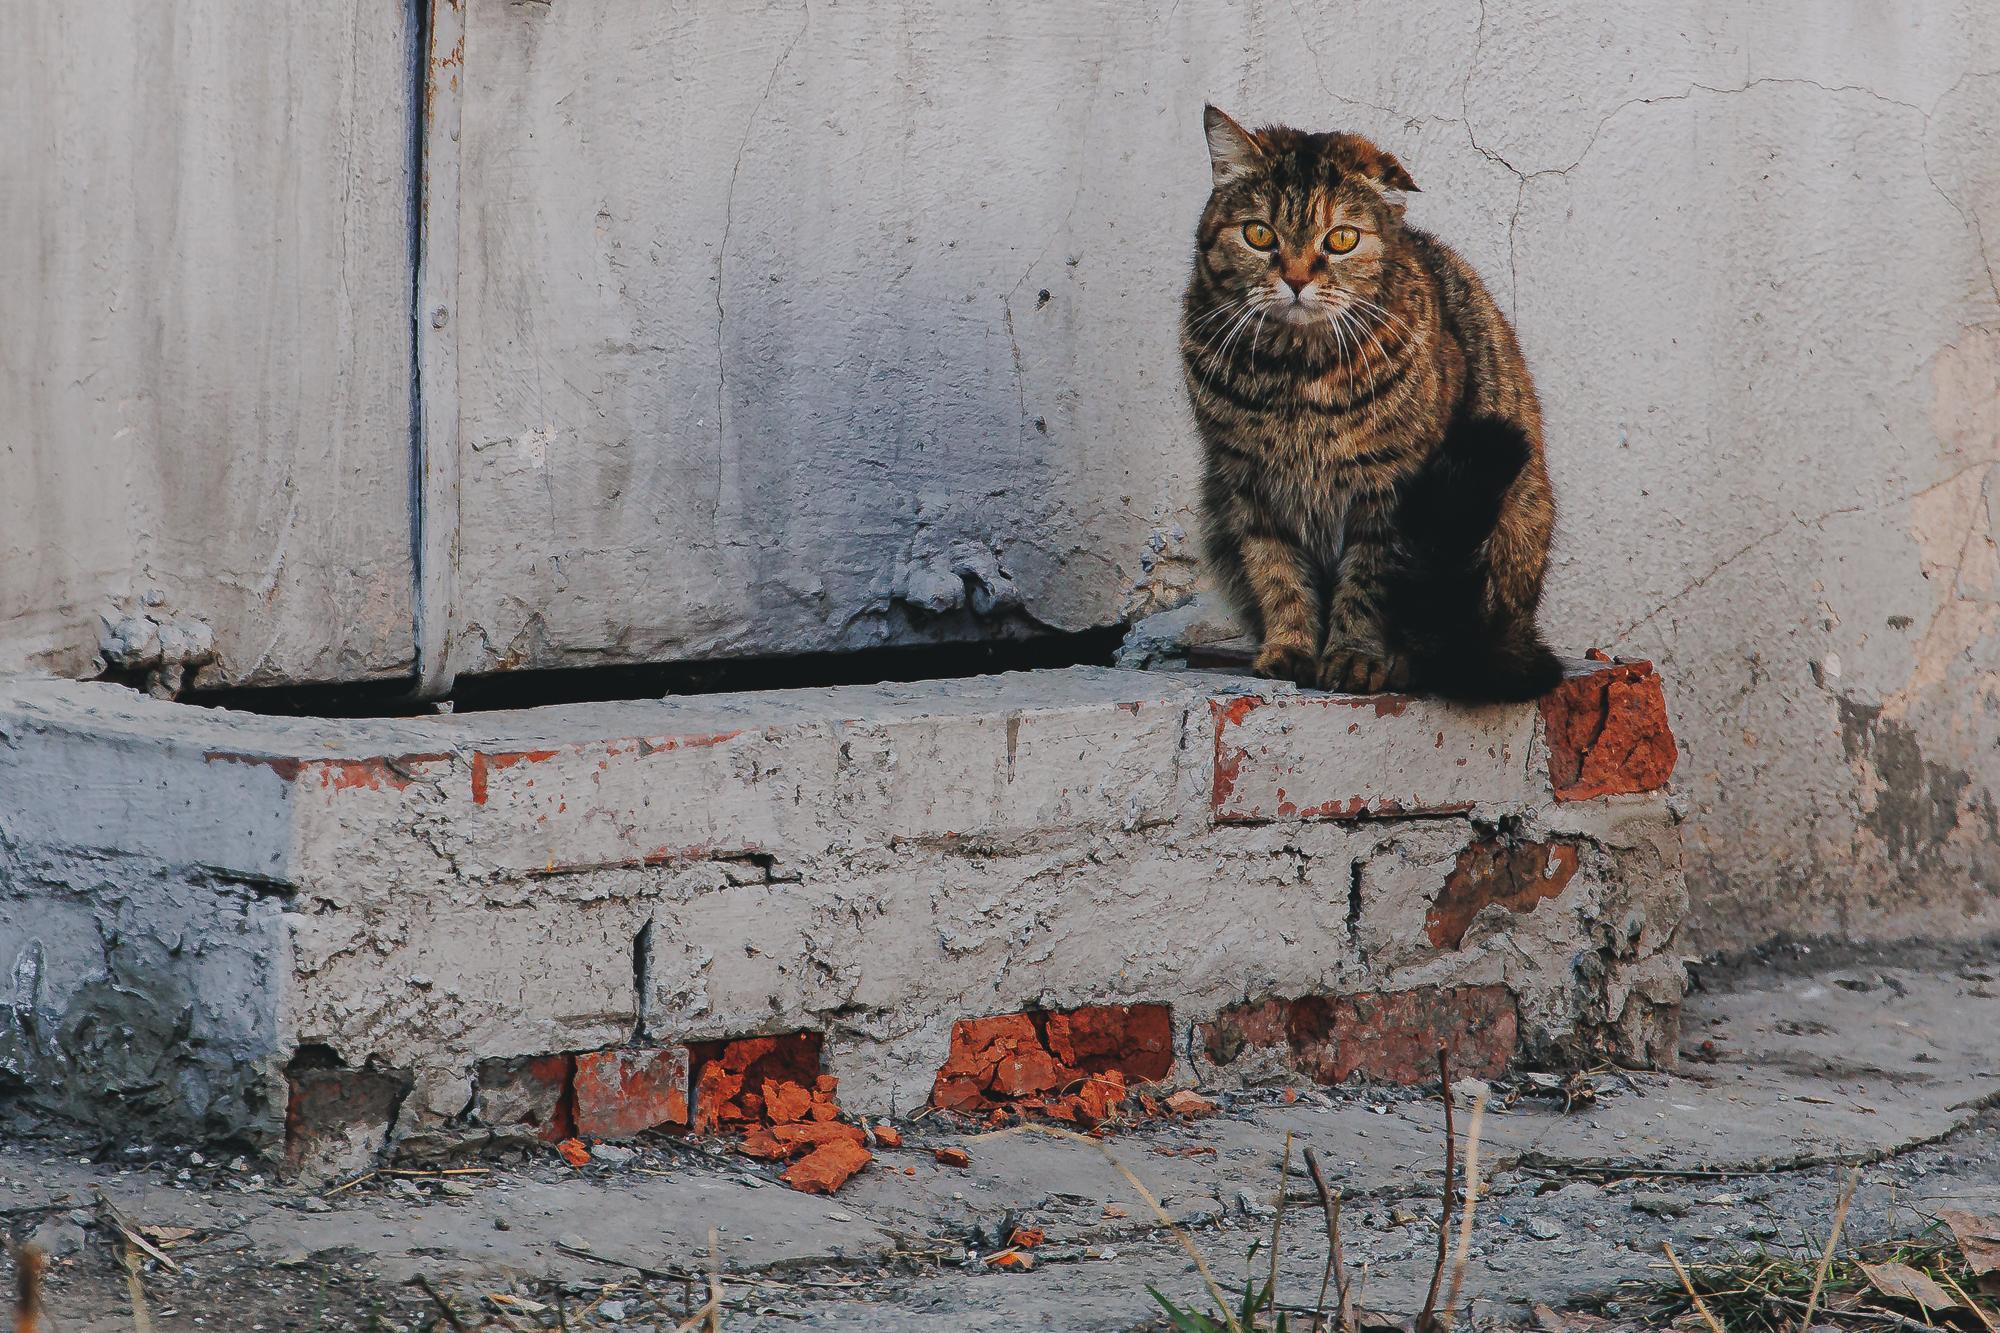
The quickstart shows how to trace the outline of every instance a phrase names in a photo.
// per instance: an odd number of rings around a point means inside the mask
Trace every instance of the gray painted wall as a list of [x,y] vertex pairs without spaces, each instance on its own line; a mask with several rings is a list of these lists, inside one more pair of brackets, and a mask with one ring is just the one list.
[[0,479],[0,664],[84,675],[98,650],[100,618],[130,614],[149,592],[165,596],[158,613],[208,623],[222,661],[209,676],[246,682],[356,678],[405,671],[410,660],[410,174],[412,37],[404,0],[314,6],[213,0],[28,3],[0,13]]
[[[1422,187],[1411,213],[1468,253],[1515,316],[1542,388],[1563,518],[1546,619],[1557,644],[1654,656],[1671,682],[1689,815],[1689,870],[1710,944],[1778,931],[1972,934],[2000,928],[2000,252],[2000,16],[1983,3],[1405,3],[1028,1],[1017,5],[467,0],[455,381],[462,479],[452,662],[457,670],[813,649],[1092,625],[1170,604],[1189,587],[1195,454],[1173,359],[1173,311],[1207,174],[1196,125],[1204,97],[1246,117],[1361,129],[1400,154]],[[27,501],[2,493],[7,594],[26,586],[32,633],[51,638],[157,549],[176,551],[234,663],[264,660],[267,674],[359,674],[407,658],[406,526],[354,526],[406,493],[408,461],[383,450],[408,386],[368,372],[407,276],[389,102],[363,96],[403,58],[401,18],[382,0],[376,18],[290,17],[298,77],[351,90],[317,118],[276,115],[269,90],[232,109],[186,92],[148,117],[210,125],[208,148],[269,154],[221,176],[184,150],[177,182],[213,201],[128,261],[58,270],[26,325],[68,352],[63,378],[0,376],[13,472],[24,403],[40,403]],[[120,277],[194,248],[264,255],[250,271],[288,322],[201,383],[131,339],[90,356],[83,310],[115,308]],[[90,394],[179,415],[150,458],[229,460],[228,485],[169,479],[139,505],[111,437],[124,424]],[[27,68],[99,136],[95,156],[133,153],[98,102],[135,96],[44,50]],[[268,459],[337,455],[339,482],[301,496],[276,592],[263,588],[285,513]],[[272,247],[268,232],[301,210],[330,209],[348,246]],[[152,326],[214,307],[226,285],[155,290]],[[94,227],[73,192],[42,185],[37,207]],[[38,181],[90,150],[6,159]],[[9,212],[7,274],[38,263]],[[261,645],[285,624],[289,659]]]

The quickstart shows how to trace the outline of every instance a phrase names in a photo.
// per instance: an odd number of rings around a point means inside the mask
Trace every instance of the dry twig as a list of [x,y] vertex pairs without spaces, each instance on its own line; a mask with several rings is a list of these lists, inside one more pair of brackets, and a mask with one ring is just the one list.
[[1691,1301],[1695,1310],[1708,1326],[1712,1333],[1725,1333],[1721,1326],[1709,1311],[1698,1292],[1696,1291],[1686,1270],[1681,1263],[1670,1242],[1663,1242],[1663,1249]]
[[160,1264],[170,1272],[180,1272],[179,1265],[140,1233],[138,1226],[119,1211],[101,1189],[95,1192],[100,1210],[129,1247],[135,1247]]
[[1481,1091],[1475,1100],[1469,1125],[1465,1165],[1465,1185],[1466,1199],[1461,1225],[1458,1250],[1453,1265],[1451,1279],[1444,1306],[1443,1322],[1448,1328],[1453,1320],[1468,1258],[1478,1200],[1478,1153],[1487,1094]]
[[1223,1317],[1229,1333],[1244,1333],[1233,1314],[1202,1254],[1183,1230],[1173,1222],[1150,1191],[1110,1150],[1102,1141],[1075,1132],[1041,1124],[1026,1124],[1021,1129],[1074,1141],[1097,1149],[1151,1209],[1161,1224],[1168,1229],[1195,1265]]
[[1305,1159],[1326,1219],[1328,1239],[1328,1256],[1315,1312],[1313,1331],[1319,1333],[1323,1323],[1327,1288],[1330,1279],[1335,1283],[1337,1328],[1343,1333],[1352,1325],[1348,1281],[1342,1254],[1339,1229],[1341,1197],[1330,1189],[1314,1149],[1309,1145],[1305,1150]]
[[1280,1185],[1271,1240],[1271,1250],[1267,1294],[1269,1301],[1275,1304],[1279,1269],[1279,1246],[1288,1193],[1289,1174],[1294,1134],[1287,1130],[1281,1166]]
[[1832,1263],[1844,1221],[1861,1176],[1861,1169],[1857,1166],[1851,1170],[1848,1180],[1838,1200],[1828,1241],[1820,1262],[1801,1322],[1801,1330],[1810,1329],[1814,1315],[1825,1280]]
[[712,1226],[709,1230],[709,1325],[710,1333],[720,1333],[723,1298],[723,1288],[720,1276],[718,1229]]
[[1454,1195],[1455,1154],[1453,1108],[1447,1049],[1441,1044],[1436,1051],[1445,1116],[1445,1158],[1441,1213],[1438,1230],[1438,1249],[1433,1272],[1423,1307],[1413,1325],[1417,1333],[1431,1333],[1439,1328],[1435,1315],[1449,1249],[1449,1237]]
[[413,1280],[428,1295],[439,1308],[447,1324],[458,1333],[465,1333],[466,1327],[449,1301],[425,1276],[420,1274]]

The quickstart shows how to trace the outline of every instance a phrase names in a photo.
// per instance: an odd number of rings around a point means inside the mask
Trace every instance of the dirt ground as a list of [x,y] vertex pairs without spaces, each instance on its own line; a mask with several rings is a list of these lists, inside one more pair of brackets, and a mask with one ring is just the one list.
[[[0,1227],[49,1251],[47,1327],[60,1330],[134,1329],[134,1298],[106,1204],[161,1252],[138,1265],[138,1295],[153,1329],[675,1328],[706,1298],[713,1228],[728,1329],[1130,1329],[1164,1327],[1147,1287],[1193,1303],[1203,1286],[1184,1250],[1097,1148],[1028,1131],[966,1132],[931,1119],[904,1125],[905,1139],[830,1199],[784,1189],[770,1168],[716,1145],[661,1136],[607,1150],[579,1171],[549,1153],[477,1164],[456,1175],[381,1175],[314,1192],[278,1183],[265,1163],[210,1150],[115,1142],[23,1126],[0,1142]],[[1494,1085],[1480,1143],[1482,1194],[1466,1274],[1471,1328],[1533,1328],[1532,1306],[1593,1311],[1624,1329],[1670,1319],[1664,1241],[1693,1265],[1744,1255],[1818,1255],[1851,1163],[1864,1165],[1842,1243],[1913,1238],[1934,1231],[1939,1208],[2000,1215],[2000,950],[1877,952],[1786,949],[1702,971],[1687,1008],[1682,1068],[1672,1076],[1601,1071],[1573,1089],[1595,1095],[1582,1104],[1529,1077]],[[1225,1288],[1266,1275],[1286,1135],[1294,1147],[1279,1246],[1279,1301],[1312,1309],[1327,1254],[1321,1214],[1300,1155],[1312,1144],[1343,1194],[1346,1256],[1369,1308],[1413,1312],[1432,1273],[1443,1154],[1440,1104],[1424,1092],[1272,1090],[1221,1100],[1220,1116],[1138,1127],[1105,1140],[1201,1251]],[[1027,1268],[986,1262],[1020,1226],[1042,1231]],[[969,1168],[939,1164],[934,1148],[963,1148]]]

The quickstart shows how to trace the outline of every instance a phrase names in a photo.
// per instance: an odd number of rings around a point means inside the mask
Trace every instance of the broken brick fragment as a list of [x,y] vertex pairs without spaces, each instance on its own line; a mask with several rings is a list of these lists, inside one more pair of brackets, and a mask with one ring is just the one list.
[[1165,1100],[1165,1107],[1174,1114],[1193,1118],[1212,1116],[1218,1113],[1217,1104],[1190,1090],[1183,1089],[1170,1094]]
[[656,1126],[688,1124],[687,1084],[688,1074],[687,1052],[682,1047],[654,1049],[634,1048],[597,1051],[576,1055],[572,1086],[575,1133],[599,1139],[626,1138]]
[[861,1144],[845,1139],[833,1139],[814,1149],[800,1158],[782,1174],[781,1179],[792,1188],[809,1193],[830,1194],[842,1186],[873,1159],[872,1154]]
[[691,1044],[687,1049],[694,1082],[693,1129],[703,1133],[748,1125],[767,1118],[764,1089],[767,1083],[818,1087],[822,1039],[819,1033],[808,1032]]
[[878,1124],[873,1127],[873,1132],[876,1143],[882,1147],[893,1149],[900,1148],[903,1143],[902,1135],[899,1130],[892,1126],[884,1124]]
[[969,1155],[962,1149],[948,1147],[935,1149],[933,1153],[934,1158],[939,1164],[959,1168],[967,1168],[971,1165]]
[[580,1139],[568,1138],[557,1144],[557,1150],[567,1163],[575,1168],[581,1168],[590,1162],[592,1155],[590,1149]]
[[1124,1102],[1127,1094],[1127,1088],[1123,1074],[1115,1070],[1087,1078],[1075,1093],[1076,1117],[1093,1124],[1109,1119]]
[[473,1116],[480,1124],[500,1133],[526,1134],[553,1143],[576,1134],[572,1090],[575,1057],[565,1054],[529,1057],[483,1060],[477,1066]]
[[829,1075],[819,1075],[811,1095],[810,1114],[813,1119],[821,1121],[836,1121],[842,1114],[835,1099],[838,1082],[836,1077]]
[[1557,801],[1571,801],[1656,790],[1666,785],[1679,757],[1667,714],[1661,682],[1649,661],[1612,662],[1601,669],[1566,679],[1540,701],[1549,753],[1549,774]]
[[765,1118],[775,1124],[791,1123],[807,1119],[814,1106],[813,1094],[801,1085],[787,1081],[766,1080],[763,1085],[762,1101]]
[[1364,992],[1338,997],[1317,996],[1260,1001],[1223,1011],[1198,1034],[1211,1059],[1229,1065],[1248,1048],[1277,1049],[1292,1068],[1322,1085],[1334,1085],[1352,1078],[1402,1085],[1417,1084],[1435,1076],[1437,1049],[1444,1046],[1458,1075],[1486,1078],[1503,1073],[1518,1045],[1518,1016],[1513,996],[1504,985],[1425,988],[1393,992]]
[[1152,1081],[1167,1076],[1173,1065],[1171,1012],[1166,1005],[1089,1006],[1063,1011],[1015,1013],[955,1022],[947,1060],[934,1081],[932,1104],[938,1108],[970,1114],[1000,1110],[1067,1121],[1101,1122],[1124,1099],[1128,1080]]
[[792,1152],[791,1145],[779,1142],[768,1126],[753,1126],[745,1134],[738,1146],[738,1151],[747,1156],[761,1160],[781,1160],[789,1157]]
[[377,1070],[336,1067],[310,1068],[296,1060],[288,1071],[289,1092],[286,1112],[284,1160],[285,1174],[317,1180],[373,1166],[385,1149],[396,1114],[412,1083],[409,1077]]
[[1531,911],[1539,902],[1559,896],[1574,876],[1579,862],[1577,845],[1566,841],[1520,841],[1496,837],[1477,840],[1462,851],[1426,917],[1426,933],[1431,943],[1438,948],[1458,948],[1476,915],[1487,906],[1499,905],[1519,914]]
[[1049,1051],[1065,1066],[1087,1073],[1102,1073],[1115,1070],[1128,1078],[1154,1082],[1166,1077],[1173,1065],[1171,1008],[1157,1004],[1091,1006],[1049,1013],[1045,1024]]
[[851,1124],[835,1122],[810,1122],[773,1126],[769,1132],[780,1143],[798,1151],[833,1142],[850,1142],[865,1145],[865,1132],[859,1127]]
[[693,1129],[698,1133],[716,1132],[727,1123],[739,1123],[748,1119],[736,1101],[742,1085],[742,1075],[729,1073],[720,1063],[713,1063],[703,1068],[695,1083],[694,1098]]

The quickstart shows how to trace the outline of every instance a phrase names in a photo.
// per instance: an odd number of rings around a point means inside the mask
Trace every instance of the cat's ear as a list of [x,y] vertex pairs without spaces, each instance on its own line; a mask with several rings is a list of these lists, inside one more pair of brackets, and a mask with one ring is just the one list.
[[1231,181],[1256,171],[1263,162],[1264,146],[1254,133],[1245,129],[1228,115],[1211,104],[1204,107],[1204,126],[1211,159],[1214,186],[1219,188]]
[[1396,157],[1387,151],[1378,149],[1367,173],[1370,179],[1384,191],[1417,192],[1419,188],[1408,172]]

